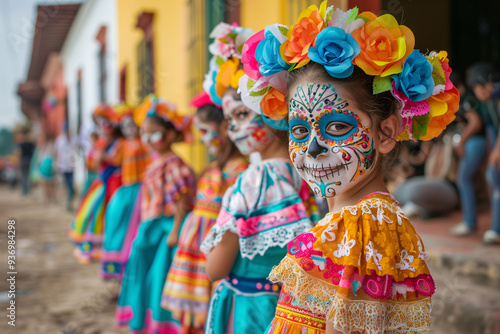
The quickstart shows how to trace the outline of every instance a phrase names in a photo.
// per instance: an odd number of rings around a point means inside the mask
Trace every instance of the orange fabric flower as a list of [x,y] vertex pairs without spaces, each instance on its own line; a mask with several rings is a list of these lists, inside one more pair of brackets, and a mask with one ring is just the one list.
[[282,46],[283,53],[287,61],[293,64],[297,64],[296,68],[306,65],[310,60],[308,57],[308,50],[310,46],[314,46],[316,37],[325,27],[325,24],[321,15],[316,6],[311,6],[300,15],[298,22],[289,29],[287,37],[289,41],[285,41]]
[[458,90],[453,86],[451,90],[444,91],[439,94],[432,96],[426,100],[429,104],[431,108],[431,118],[427,130],[427,134],[419,139],[424,141],[433,139],[440,135],[443,130],[455,119],[455,114],[459,107],[459,102],[460,98]]
[[277,120],[278,121],[282,119],[287,116],[288,112],[286,102],[285,95],[280,92],[275,88],[271,88],[271,89],[264,97],[260,103],[261,111],[262,109],[263,114],[273,120]]
[[413,51],[415,43],[414,36],[410,29],[405,26],[398,24],[395,18],[391,15],[387,14],[376,17],[373,13],[365,12],[360,15],[370,20],[361,27],[353,32],[352,37],[359,43],[362,52],[354,59],[354,63],[362,69],[367,75],[379,75],[383,77],[399,73],[402,71],[402,66],[407,56]]

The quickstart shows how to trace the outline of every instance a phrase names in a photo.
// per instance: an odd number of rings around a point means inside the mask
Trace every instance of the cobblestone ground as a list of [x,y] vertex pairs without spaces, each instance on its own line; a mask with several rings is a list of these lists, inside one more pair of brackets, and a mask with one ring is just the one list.
[[[52,333],[83,334],[126,333],[126,330],[118,331],[114,330],[114,312],[118,288],[116,284],[105,282],[98,277],[99,264],[95,263],[85,266],[79,265],[72,255],[73,245],[67,240],[66,229],[74,215],[64,210],[63,204],[44,205],[39,189],[27,197],[21,197],[18,189],[12,190],[4,186],[0,186],[0,252],[0,267],[2,280],[0,284],[0,333],[5,334],[15,333],[20,334],[48,334]],[[16,259],[15,304],[16,310],[15,327],[8,325],[7,309],[10,305],[8,299],[9,286],[6,280],[12,275],[6,275],[9,270],[7,264],[7,254],[8,242],[7,228],[9,219],[14,219],[16,228]]]

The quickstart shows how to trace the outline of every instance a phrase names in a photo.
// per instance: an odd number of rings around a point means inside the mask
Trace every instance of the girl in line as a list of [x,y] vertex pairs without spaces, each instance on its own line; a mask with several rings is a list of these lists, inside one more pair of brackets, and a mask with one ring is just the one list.
[[215,222],[220,210],[222,197],[227,189],[248,166],[248,162],[228,137],[228,124],[221,109],[212,102],[207,92],[202,92],[190,104],[197,109],[193,125],[201,132],[201,140],[208,150],[211,162],[198,181],[195,206],[182,228],[177,250],[164,289],[162,299],[162,307],[171,310],[175,318],[181,322],[183,333],[190,334],[203,333],[205,325],[211,293],[211,284],[205,270],[206,257],[200,250],[200,246],[206,234]]
[[[215,75],[215,88],[207,91],[216,93],[218,98],[222,97],[222,107],[229,124],[228,135],[242,153],[247,155],[253,152],[259,152],[262,159],[261,163],[251,164],[248,168],[225,193],[222,202],[222,207],[215,224],[209,232],[200,249],[207,254],[206,272],[212,281],[221,280],[215,291],[210,304],[205,333],[262,333],[272,319],[272,310],[276,307],[280,286],[271,284],[266,279],[267,274],[286,252],[285,245],[296,236],[312,227],[309,209],[302,200],[309,197],[309,190],[291,164],[287,152],[286,131],[274,131],[265,122],[274,122],[252,111],[243,104],[237,91],[239,79],[243,73],[240,67],[238,51],[249,32],[239,26],[220,23],[211,35],[215,40],[210,49],[215,57],[226,58],[226,62],[221,64]],[[225,53],[226,49],[234,50],[230,54]]]
[[141,190],[141,222],[131,250],[123,278],[116,315],[117,327],[128,325],[133,333],[180,333],[179,322],[174,320],[171,313],[160,306],[163,287],[173,259],[181,225],[192,207],[195,190],[194,177],[190,169],[172,150],[172,146],[175,142],[184,140],[190,133],[191,118],[177,114],[176,107],[150,95],[143,102],[137,109],[137,118],[142,127],[142,139],[157,156],[149,165],[143,175]]
[[96,151],[95,159],[93,163],[98,171],[99,177],[92,182],[82,199],[77,210],[75,220],[70,224],[68,233],[71,240],[79,246],[75,250],[74,255],[81,264],[87,264],[92,260],[100,260],[104,226],[104,216],[106,208],[113,194],[121,185],[121,166],[123,150],[123,138],[120,130],[116,112],[112,107],[105,105],[99,105],[95,110],[93,116],[100,133],[100,137],[96,143],[95,147]]
[[101,276],[106,279],[116,279],[121,280],[128,257],[130,249],[130,242],[135,236],[140,218],[140,197],[139,192],[143,174],[150,161],[150,152],[146,146],[141,140],[139,134],[139,129],[134,120],[134,109],[124,105],[115,107],[117,112],[121,130],[125,138],[123,146],[123,159],[121,167],[122,186],[116,192],[111,199],[105,213],[105,226],[104,233],[103,252],[101,262]]
[[[323,333],[421,333],[430,331],[431,297],[436,288],[426,263],[428,258],[421,239],[408,219],[389,193],[383,181],[384,159],[396,146],[396,139],[429,140],[439,135],[453,119],[458,107],[458,92],[449,79],[451,71],[445,52],[424,54],[414,49],[414,36],[407,27],[399,25],[392,15],[377,16],[368,12],[358,14],[357,7],[344,13],[341,9],[326,8],[326,1],[318,8],[313,5],[302,13],[297,24],[291,27],[272,25],[252,38],[245,51],[247,75],[239,84],[243,89],[242,96],[251,100],[269,117],[288,123],[290,131],[289,154],[295,167],[315,192],[328,199],[330,211],[315,227],[289,243],[287,255],[271,273],[270,280],[283,286],[274,319],[265,333],[279,334],[292,333],[318,334]],[[259,105],[250,93],[255,89],[266,91],[259,99],[265,102],[271,92],[276,100],[283,101],[270,107],[264,102]],[[255,79],[269,83],[255,88]]]

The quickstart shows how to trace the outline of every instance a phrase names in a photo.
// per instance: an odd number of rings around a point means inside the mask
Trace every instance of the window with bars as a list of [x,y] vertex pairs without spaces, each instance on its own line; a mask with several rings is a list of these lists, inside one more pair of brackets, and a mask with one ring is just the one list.
[[77,75],[76,90],[76,100],[77,120],[77,124],[76,133],[79,134],[81,128],[82,122],[82,75],[81,70],[79,70]]
[[106,71],[106,56],[105,47],[101,46],[98,56],[99,70],[99,93],[100,101],[101,103],[105,103],[107,102],[106,85],[107,76]]
[[153,49],[152,45],[152,41],[148,41],[144,38],[139,44],[137,49],[138,55],[138,76],[140,88],[140,96],[141,100],[149,94],[154,92],[154,67],[152,53]]
[[140,28],[144,33],[144,37],[138,45],[137,48],[137,63],[139,91],[140,97],[141,100],[149,94],[151,93],[155,93],[155,77],[154,54],[154,42],[153,29],[152,29],[154,14],[147,12],[143,12],[139,15],[136,27]]

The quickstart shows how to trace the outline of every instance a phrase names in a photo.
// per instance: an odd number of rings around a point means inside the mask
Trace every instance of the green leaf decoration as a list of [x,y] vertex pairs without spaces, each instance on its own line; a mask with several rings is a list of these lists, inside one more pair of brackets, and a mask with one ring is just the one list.
[[428,114],[413,117],[412,122],[412,138],[417,140],[427,134],[427,128],[429,124],[430,120],[430,113],[426,113]]
[[244,44],[241,44],[237,49],[237,50],[241,55],[242,51]]
[[235,41],[237,36],[237,34],[233,32],[229,33],[226,35],[226,36],[232,39],[231,40],[231,41]]
[[390,76],[385,77],[375,76],[373,80],[373,95],[378,94],[392,89],[392,80]]
[[281,35],[287,36],[287,35],[289,31],[289,29],[287,27],[283,26],[279,25],[281,26],[278,26],[279,31],[283,34]]
[[328,12],[325,17],[325,22],[326,26],[328,26],[328,22],[329,22],[332,16],[335,9],[333,9],[329,11]]
[[370,19],[367,18],[363,16],[359,15],[355,18],[357,19],[361,19],[366,23],[370,22]]
[[216,60],[216,64],[220,66],[221,65],[224,63],[223,57],[222,59],[220,56],[217,56]]
[[247,90],[251,90],[254,86],[256,82],[256,81],[250,78],[248,78],[247,85]]
[[438,85],[446,85],[446,76],[444,71],[439,61],[439,57],[430,57],[426,59],[431,63],[431,64],[433,68],[432,75],[435,84]]
[[351,12],[349,17],[347,21],[345,22],[348,23],[349,23],[357,19],[358,18],[358,14],[359,10],[358,7],[355,7],[351,9]]
[[271,89],[271,87],[268,87],[258,91],[251,91],[249,94],[250,96],[255,97],[261,97],[267,94]]

